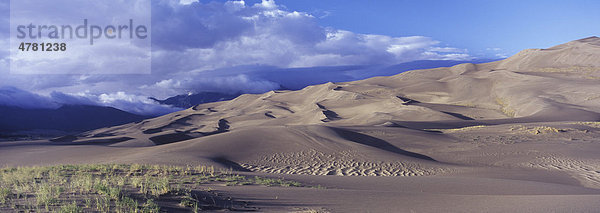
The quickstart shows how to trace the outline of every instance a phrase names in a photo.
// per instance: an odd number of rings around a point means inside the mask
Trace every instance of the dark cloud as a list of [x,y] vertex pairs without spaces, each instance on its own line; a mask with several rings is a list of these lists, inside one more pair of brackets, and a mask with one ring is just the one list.
[[152,8],[152,24],[153,48],[162,48],[170,50],[183,50],[191,48],[212,48],[216,43],[236,38],[253,29],[251,22],[242,18],[234,11],[228,11],[226,7],[222,4],[214,2],[205,4],[197,3],[186,5],[173,4],[173,1],[153,1]]
[[26,108],[30,109],[43,108],[56,108],[61,105],[51,100],[50,98],[39,95],[19,89],[15,87],[5,86],[0,88],[0,105],[7,106],[12,106]]

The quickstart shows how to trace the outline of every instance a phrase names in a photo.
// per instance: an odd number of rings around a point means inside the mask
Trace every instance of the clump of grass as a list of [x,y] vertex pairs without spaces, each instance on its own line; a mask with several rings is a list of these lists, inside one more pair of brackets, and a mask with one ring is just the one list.
[[312,209],[304,208],[306,209],[303,209],[299,210],[293,212],[295,213],[328,213],[329,211],[322,209],[320,210],[316,209]]
[[299,187],[303,185],[299,182],[280,179],[264,178],[264,177],[255,176],[254,179],[254,183],[259,185],[274,186],[294,187]]
[[3,188],[1,189],[0,190],[0,204],[5,204],[9,201],[10,197],[12,194],[11,190],[8,188]]
[[476,126],[471,126],[459,128],[449,129],[426,129],[424,130],[433,131],[440,131],[448,133],[461,132],[465,131],[469,131],[478,129],[488,127],[485,125],[478,125]]
[[521,125],[517,125],[519,126],[514,126],[509,130],[514,131],[522,131],[531,134],[536,135],[554,133],[559,133],[566,132],[573,129],[564,129],[546,126],[540,126],[528,127]]
[[553,128],[555,127],[541,126],[537,126],[539,127],[534,127],[534,128],[529,130],[530,133],[533,134],[538,135],[536,134],[554,133],[565,132],[567,131],[563,129]]
[[595,128],[600,128],[600,122],[575,122],[570,124],[583,125]]
[[24,209],[39,212],[43,209],[52,212],[160,212],[160,206],[157,201],[164,199],[179,199],[181,205],[192,211],[198,211],[209,207],[213,209],[222,208],[226,209],[231,207],[215,207],[216,203],[203,203],[192,196],[192,190],[211,191],[201,187],[206,183],[221,183],[231,186],[239,185],[296,186],[302,186],[298,182],[286,180],[237,175],[230,171],[217,171],[213,167],[197,166],[189,166],[185,167],[135,164],[131,165],[110,164],[106,165],[64,165],[44,167],[17,167],[0,169],[0,211],[20,211]]
[[43,183],[39,186],[37,191],[35,195],[37,201],[37,205],[41,205],[43,206],[48,210],[50,206],[56,204],[60,195],[64,190],[62,186],[52,185],[51,183],[45,182],[47,183]]
[[507,115],[509,117],[515,117],[516,113],[514,109],[510,108],[510,107],[507,101],[503,98],[496,98],[496,102],[499,106],[500,104],[500,110],[501,110],[503,114]]
[[138,205],[139,207],[138,201],[126,196],[124,196],[119,199],[117,199],[115,203],[117,212],[129,213],[130,212],[137,212],[138,210]]
[[76,202],[72,202],[72,203],[62,206],[59,211],[61,213],[79,213],[83,212],[83,210],[82,208],[78,206]]
[[143,204],[142,212],[147,213],[156,213],[160,212],[160,207],[159,205],[155,203],[153,199],[148,199],[144,205]]

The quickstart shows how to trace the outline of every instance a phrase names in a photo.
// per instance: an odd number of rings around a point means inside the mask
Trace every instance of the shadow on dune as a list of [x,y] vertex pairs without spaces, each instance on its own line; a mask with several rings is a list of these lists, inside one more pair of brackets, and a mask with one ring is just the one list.
[[361,144],[373,147],[395,153],[424,160],[433,161],[437,161],[431,157],[417,153],[407,151],[399,148],[391,144],[384,140],[378,138],[363,134],[343,129],[331,127],[329,128],[331,129],[344,139]]
[[177,132],[175,133],[167,134],[151,137],[148,139],[150,140],[157,145],[160,145],[172,143],[183,141],[193,139],[194,137],[188,135],[182,132]]
[[227,159],[224,157],[215,157],[210,159],[226,168],[229,168],[236,171],[248,172],[252,172],[251,171],[243,167],[237,163]]
[[37,142],[31,141],[18,141],[0,142],[0,147],[10,147],[33,146],[70,146],[97,145],[101,145],[106,146],[128,141],[136,139],[129,137],[120,137],[101,139],[82,141],[74,141],[80,138],[72,138],[76,136],[67,135],[69,136],[65,136],[45,141],[41,141]]
[[218,122],[218,126],[216,130],[211,132],[202,132],[192,133],[188,131],[184,132],[179,132],[164,134],[148,138],[156,145],[161,145],[184,141],[200,137],[213,135],[221,133],[228,132],[230,127],[229,123],[230,122],[224,119],[220,119]]
[[456,113],[444,111],[439,111],[441,112],[457,118],[464,120],[476,120],[472,118],[461,114],[460,113]]
[[550,122],[579,121],[600,121],[600,114],[598,113],[580,109],[564,108],[542,111],[530,116],[513,118],[482,120],[463,120],[433,121],[395,121],[391,122],[400,127],[418,130],[441,129],[453,129],[473,126],[484,125],[490,126],[495,125],[523,123]]

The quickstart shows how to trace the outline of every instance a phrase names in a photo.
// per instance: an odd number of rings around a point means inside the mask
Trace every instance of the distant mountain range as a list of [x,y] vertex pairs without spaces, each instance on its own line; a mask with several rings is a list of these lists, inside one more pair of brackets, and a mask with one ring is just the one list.
[[149,118],[148,116],[143,116],[130,113],[111,107],[80,105],[66,105],[56,109],[29,109],[12,106],[0,106],[0,133],[6,136],[19,131],[54,132],[78,132],[111,126],[119,125],[138,121]]
[[241,94],[230,94],[214,92],[203,92],[195,94],[181,95],[170,97],[164,100],[160,100],[152,97],[150,99],[164,105],[170,105],[175,107],[184,108],[188,108],[199,104],[231,100],[239,96]]

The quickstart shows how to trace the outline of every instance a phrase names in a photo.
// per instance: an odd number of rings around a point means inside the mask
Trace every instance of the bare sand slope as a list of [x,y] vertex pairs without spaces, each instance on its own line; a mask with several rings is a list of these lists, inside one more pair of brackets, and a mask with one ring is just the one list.
[[298,91],[274,91],[258,95],[243,95],[230,101],[199,105],[189,109],[145,121],[91,131],[79,135],[62,137],[51,141],[13,142],[0,142],[0,165],[26,165],[80,163],[139,163],[189,165],[204,164],[234,170],[238,172],[284,177],[328,188],[324,189],[293,189],[246,186],[242,187],[218,187],[225,193],[254,204],[265,211],[292,211],[306,208],[340,212],[356,211],[361,212],[511,212],[595,212],[600,206],[600,88],[600,38],[590,37],[545,49],[527,50],[505,60],[483,64],[463,64],[448,68],[410,71],[391,77],[378,77],[355,82],[333,83],[311,86]]

